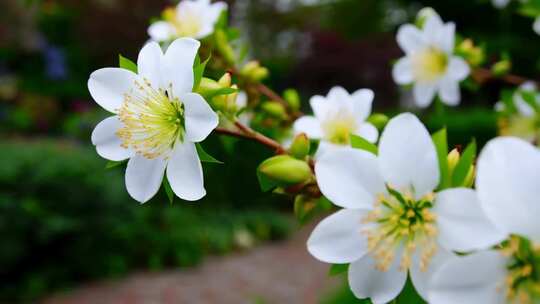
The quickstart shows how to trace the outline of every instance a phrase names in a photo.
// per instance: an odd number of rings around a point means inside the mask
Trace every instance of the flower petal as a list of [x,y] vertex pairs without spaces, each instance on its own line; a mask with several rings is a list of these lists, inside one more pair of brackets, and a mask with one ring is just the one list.
[[162,182],[165,169],[167,162],[162,158],[152,159],[148,159],[139,154],[135,154],[128,162],[126,170],[125,179],[127,191],[133,198],[141,203],[144,203],[151,199],[158,191]]
[[177,143],[170,158],[168,167],[167,168],[167,177],[172,189],[176,195],[182,199],[190,201],[195,201],[200,199],[206,195],[206,191],[204,187],[204,181],[202,167],[201,163],[194,144],[192,143],[187,142],[183,143]]
[[428,298],[430,304],[453,304],[457,303],[464,304],[491,303],[489,304],[505,304],[507,300],[504,289],[500,287],[505,285],[507,259],[500,253],[495,251],[485,251],[462,257],[455,257],[440,267],[432,277],[430,284]]
[[383,133],[380,139],[379,150],[379,163],[384,180],[392,187],[402,190],[414,188],[416,198],[420,198],[434,190],[438,186],[440,176],[436,151],[429,133],[417,117],[409,113],[403,113],[390,120]]
[[412,83],[414,80],[414,76],[413,71],[412,64],[411,60],[407,57],[403,57],[397,61],[393,67],[392,73],[394,81],[398,84],[402,85],[406,85]]
[[117,113],[124,100],[124,94],[128,93],[132,88],[137,77],[136,73],[120,68],[104,68],[91,73],[88,83],[88,88],[90,93],[93,98],[101,107],[110,112]]
[[416,103],[417,106],[421,108],[425,108],[429,106],[432,102],[435,96],[437,87],[435,84],[427,83],[428,84],[422,83],[415,83],[413,90],[413,95],[415,99]]
[[442,246],[449,250],[461,252],[467,252],[482,249],[486,249],[501,242],[506,238],[506,234],[498,230],[492,221],[488,219],[482,208],[474,190],[465,188],[457,188],[445,190],[437,194],[433,211],[437,214],[437,223],[440,231],[439,240]]
[[400,27],[397,34],[397,42],[400,47],[406,54],[410,54],[419,50],[425,47],[426,43],[425,38],[423,34],[416,26],[409,24],[405,24]]
[[430,259],[429,264],[427,269],[423,269],[420,267],[421,263],[421,255],[418,250],[416,252],[413,257],[413,261],[410,268],[410,273],[412,282],[415,289],[418,293],[423,299],[427,300],[428,296],[429,286],[430,281],[435,272],[447,261],[455,256],[454,254],[439,247],[435,255]]
[[380,193],[385,193],[385,187],[381,176],[380,175],[376,157],[370,153],[356,149],[348,148],[341,149],[331,149],[323,154],[318,160],[315,165],[315,171],[319,187],[322,193],[331,201],[335,204],[344,208],[359,209],[371,209],[376,199],[376,195]]
[[173,26],[168,23],[164,21],[158,21],[156,22],[151,24],[149,28],[148,29],[148,34],[151,38],[153,40],[159,42],[166,41],[170,39],[174,36],[176,31],[175,30]]
[[200,46],[200,42],[190,38],[181,38],[172,42],[168,48],[162,60],[162,88],[168,89],[171,84],[174,96],[175,97],[179,97],[184,93],[191,92],[193,88],[194,80],[193,64],[199,48]]
[[346,104],[351,98],[351,97],[347,90],[340,86],[334,86],[329,92],[327,96],[328,101],[329,101],[334,104],[334,106]]
[[451,22],[449,22],[443,25],[441,29],[437,40],[437,46],[442,50],[449,54],[453,53],[454,47],[455,49],[455,23]]
[[118,116],[112,116],[100,122],[95,128],[92,133],[91,140],[96,147],[97,153],[103,158],[114,161],[121,161],[133,156],[133,151],[122,147],[122,141],[115,133],[122,127],[122,123],[118,118]]
[[520,139],[508,137],[501,137],[490,141],[485,147],[479,157],[476,184],[478,195],[483,208],[487,214],[500,229],[506,232],[525,236],[540,242],[540,205],[538,199],[540,195],[540,151],[532,145]]
[[447,74],[450,79],[457,81],[461,81],[465,79],[470,73],[470,68],[466,61],[459,57],[455,56],[450,59],[447,70],[448,68]]
[[315,139],[319,139],[323,137],[323,132],[320,121],[316,118],[312,116],[303,116],[295,121],[293,127],[296,133],[306,133],[309,138]]
[[372,304],[384,304],[389,302],[397,297],[405,285],[407,278],[407,271],[399,271],[399,259],[395,258],[393,263],[389,269],[384,272],[377,269],[376,265],[376,261],[371,255],[366,255],[358,261],[352,263],[349,268],[348,279],[350,287],[354,295],[360,299],[371,298]]
[[216,128],[219,122],[219,117],[211,108],[203,98],[203,97],[196,93],[188,93],[181,96],[181,100],[184,104],[185,116],[185,122],[186,140],[193,142],[201,142]]
[[342,209],[326,218],[318,224],[312,233],[307,242],[308,251],[317,259],[327,263],[336,263],[338,264],[354,262],[364,256],[367,252],[367,239],[361,232],[361,221],[366,216],[366,212],[361,210]]
[[533,25],[533,29],[536,34],[540,35],[540,17],[537,17],[534,22]]
[[150,42],[145,45],[141,50],[139,54],[137,62],[138,74],[145,79],[149,81],[154,89],[159,89],[161,84],[161,62],[163,55],[161,48],[158,43],[154,42]]
[[368,141],[372,143],[374,143],[377,141],[379,132],[378,131],[376,127],[370,123],[362,123],[355,134],[362,137]]
[[460,88],[458,82],[447,77],[442,79],[439,85],[440,96],[443,103],[450,106],[455,106],[459,104],[461,97]]
[[372,105],[374,97],[374,92],[369,89],[360,89],[352,94],[352,100],[355,116],[358,121],[362,122],[366,120],[370,116],[372,109]]
[[330,100],[327,100],[327,98],[323,96],[317,95],[310,98],[310,104],[315,116],[318,120],[324,120],[332,107]]

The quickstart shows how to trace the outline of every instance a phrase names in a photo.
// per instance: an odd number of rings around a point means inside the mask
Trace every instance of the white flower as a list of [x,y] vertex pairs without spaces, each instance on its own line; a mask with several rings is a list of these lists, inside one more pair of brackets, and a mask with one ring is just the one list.
[[103,68],[92,73],[88,82],[89,91],[96,102],[102,107],[115,115],[106,119],[98,124],[92,134],[92,141],[99,155],[112,161],[121,161],[129,158],[126,171],[126,186],[130,195],[139,202],[144,203],[154,196],[159,189],[166,169],[167,178],[174,192],[181,198],[187,200],[197,200],[205,196],[202,168],[194,143],[204,140],[218,124],[218,116],[200,95],[192,92],[194,81],[193,65],[200,43],[190,38],[182,38],[173,42],[164,55],[158,43],[153,42],[148,44],[140,51],[137,63],[138,67],[138,75],[130,71],[119,68]]
[[[540,150],[523,140],[509,137],[501,137],[493,140],[486,145],[479,158],[476,184],[479,200],[484,210],[498,228],[506,233],[525,237],[533,242],[530,253],[538,260],[540,253],[537,245],[540,244],[540,168]],[[527,298],[531,288],[540,287],[540,282],[531,275],[531,267],[538,267],[527,260],[521,260],[520,256],[515,255],[520,241],[517,237],[512,237],[507,248],[500,252],[493,250],[453,259],[439,269],[433,277],[429,295],[430,303],[435,304],[458,303],[462,304],[493,303],[538,303],[536,302],[519,302],[522,297]]]
[[366,89],[362,89],[355,92],[351,95],[343,87],[333,87],[326,97],[317,95],[312,97],[310,101],[314,116],[304,116],[300,118],[295,122],[293,127],[296,134],[301,133],[306,133],[310,138],[323,140],[322,145],[326,144],[347,146],[350,145],[350,135],[352,134],[360,136],[371,142],[376,142],[378,137],[378,131],[376,127],[366,121],[371,112],[374,95],[373,91]]
[[227,9],[226,3],[222,2],[210,3],[210,0],[181,0],[177,7],[165,10],[164,14],[164,20],[153,23],[148,29],[148,33],[152,40],[159,42],[167,41],[181,37],[189,37],[197,39],[201,39],[213,33],[216,24],[222,12]]
[[533,25],[533,29],[536,34],[540,35],[540,17],[537,17],[534,22]]
[[348,278],[351,289],[358,298],[371,298],[374,304],[386,303],[395,298],[404,287],[409,270],[415,289],[425,298],[427,294],[427,284],[432,273],[450,256],[452,250],[464,252],[488,247],[500,241],[504,237],[484,215],[473,190],[464,188],[449,189],[435,194],[434,190],[439,184],[439,167],[435,147],[427,130],[414,115],[407,113],[393,118],[388,124],[381,136],[378,156],[363,151],[350,148],[327,152],[316,162],[315,169],[318,184],[323,194],[335,204],[344,208],[324,220],[316,227],[308,241],[308,251],[319,260],[329,263],[350,263]]
[[418,106],[423,108],[429,106],[437,93],[445,104],[454,106],[460,103],[460,92],[459,83],[469,75],[470,69],[468,65],[462,58],[454,56],[455,38],[455,24],[451,22],[444,24],[438,14],[429,14],[426,19],[422,30],[411,24],[401,26],[397,35],[397,41],[406,56],[402,58],[393,66],[393,79],[400,85],[414,84],[413,95]]
[[512,0],[491,0],[493,6],[499,9],[505,8],[510,2]]

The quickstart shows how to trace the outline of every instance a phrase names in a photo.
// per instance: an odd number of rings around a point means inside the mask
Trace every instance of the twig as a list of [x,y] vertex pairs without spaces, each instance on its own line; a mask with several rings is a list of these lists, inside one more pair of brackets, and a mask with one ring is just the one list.
[[238,128],[238,131],[219,127],[215,129],[215,132],[221,134],[229,136],[251,140],[258,142],[262,144],[267,147],[271,148],[277,154],[285,154],[286,150],[283,146],[276,141],[260,133],[237,121],[233,124]]
[[506,83],[517,86],[522,84],[526,82],[533,82],[538,85],[538,81],[531,80],[521,76],[510,74],[508,74],[501,76],[494,75],[491,70],[483,68],[478,68],[473,71],[472,76],[476,81],[482,83],[493,80],[501,80]]

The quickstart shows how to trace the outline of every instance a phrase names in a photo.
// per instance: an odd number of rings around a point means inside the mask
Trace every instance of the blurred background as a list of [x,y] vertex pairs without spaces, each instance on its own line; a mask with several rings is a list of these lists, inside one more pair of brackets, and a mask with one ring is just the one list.
[[[86,85],[89,74],[98,68],[117,65],[118,54],[134,59],[147,38],[146,29],[151,18],[158,17],[165,7],[175,3],[164,0],[1,0],[0,9],[0,303],[46,302],[51,303],[358,303],[336,281],[326,279],[328,267],[315,261],[305,251],[305,236],[292,216],[292,202],[286,197],[260,193],[254,169],[270,153],[253,143],[224,141],[215,135],[205,142],[205,149],[226,164],[204,164],[207,193],[205,200],[189,204],[178,200],[170,205],[164,192],[141,207],[126,194],[121,168],[105,169],[106,161],[98,157],[90,143],[91,129],[108,115],[91,100]],[[514,73],[533,78],[538,73],[540,40],[531,27],[532,20],[517,15],[512,7],[496,10],[488,0],[421,1],[409,0],[229,0],[231,23],[242,31],[242,38],[251,45],[250,57],[258,59],[272,71],[267,84],[279,91],[291,87],[297,88],[301,94],[305,111],[310,111],[307,102],[313,94],[324,94],[335,84],[349,89],[370,88],[376,92],[375,111],[389,113],[408,109],[418,112],[432,131],[447,125],[452,145],[464,145],[474,137],[481,143],[497,135],[497,124],[493,106],[505,85],[495,82],[480,89],[470,84],[463,92],[462,107],[441,112],[412,110],[410,93],[396,86],[391,77],[391,63],[402,55],[395,41],[395,31],[400,24],[412,21],[420,8],[427,6],[435,8],[445,20],[456,21],[459,34],[483,44],[494,61],[504,53],[512,55]],[[183,298],[190,290],[196,293],[191,300]],[[226,295],[234,293],[243,297],[227,299]]]

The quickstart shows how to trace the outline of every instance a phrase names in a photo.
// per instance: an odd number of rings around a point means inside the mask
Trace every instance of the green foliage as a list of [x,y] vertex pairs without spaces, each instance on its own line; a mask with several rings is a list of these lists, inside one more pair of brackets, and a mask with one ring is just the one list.
[[463,152],[457,165],[453,172],[452,177],[452,186],[457,187],[463,186],[471,167],[474,163],[476,157],[477,149],[476,142],[474,139],[467,147]]
[[206,152],[200,143],[196,143],[196,149],[201,162],[205,162],[212,163],[222,164],[224,163],[220,161],[215,158]]
[[335,276],[339,274],[345,273],[348,271],[349,265],[350,264],[332,264],[329,271],[329,275],[331,276]]
[[123,171],[118,169],[107,170],[103,167],[105,162],[96,155],[94,149],[78,146],[70,142],[30,141],[10,141],[2,140],[0,144],[0,232],[3,238],[0,254],[0,271],[2,279],[0,286],[0,303],[11,303],[32,300],[52,290],[68,287],[81,281],[120,275],[137,268],[187,267],[197,264],[208,254],[224,254],[237,247],[234,236],[240,230],[247,231],[257,240],[277,239],[285,236],[291,227],[290,219],[268,209],[257,209],[249,211],[245,208],[231,207],[235,202],[215,199],[213,205],[202,201],[195,205],[180,202],[170,206],[164,193],[158,194],[157,198],[141,206],[129,197],[125,191]]
[[447,137],[447,133],[446,128],[444,128],[432,135],[432,138],[436,149],[439,165],[440,175],[439,190],[447,189],[450,185],[450,177],[447,158],[448,150]]
[[197,54],[196,59],[194,66],[194,82],[193,91],[195,91],[198,89],[205,71],[206,67],[206,66],[211,58],[210,55],[204,62],[200,63],[200,58]]
[[131,60],[119,54],[119,67],[133,72],[136,73],[138,73],[138,68],[136,64]]
[[351,134],[350,136],[351,146],[354,148],[366,151],[376,155],[378,154],[378,147],[375,145],[369,142],[363,138],[359,136]]

